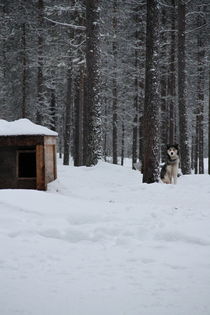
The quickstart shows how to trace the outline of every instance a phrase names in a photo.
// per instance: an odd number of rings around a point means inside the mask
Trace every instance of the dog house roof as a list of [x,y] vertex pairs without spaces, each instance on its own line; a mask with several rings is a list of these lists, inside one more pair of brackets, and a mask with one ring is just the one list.
[[5,136],[34,135],[53,136],[59,135],[55,132],[43,126],[38,125],[34,123],[29,120],[24,118],[25,119],[21,119],[10,122],[0,119],[0,136]]

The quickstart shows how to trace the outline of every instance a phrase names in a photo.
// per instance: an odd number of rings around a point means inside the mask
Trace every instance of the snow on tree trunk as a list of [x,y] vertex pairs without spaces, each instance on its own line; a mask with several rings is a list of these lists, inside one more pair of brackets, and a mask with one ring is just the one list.
[[179,0],[178,3],[178,92],[179,114],[179,123],[180,131],[179,129],[180,139],[180,146],[181,164],[182,174],[191,174],[190,150],[189,143],[188,126],[187,103],[187,92],[186,69],[186,60],[185,37],[185,28],[186,24],[185,15],[185,5],[183,1]]
[[100,8],[99,10],[98,0],[86,0],[86,54],[87,76],[87,93],[86,97],[87,115],[87,132],[88,130],[87,139],[86,166],[96,165],[101,156],[102,133],[101,132],[101,107],[99,93],[99,59],[100,55],[99,46],[99,16]]
[[159,140],[160,108],[160,95],[159,72],[159,35],[160,25],[159,16],[160,14],[158,0],[147,0],[147,20],[146,43],[146,62],[145,95],[144,122],[144,151],[143,182],[148,183],[153,183],[158,181],[159,175],[159,165],[160,145]]

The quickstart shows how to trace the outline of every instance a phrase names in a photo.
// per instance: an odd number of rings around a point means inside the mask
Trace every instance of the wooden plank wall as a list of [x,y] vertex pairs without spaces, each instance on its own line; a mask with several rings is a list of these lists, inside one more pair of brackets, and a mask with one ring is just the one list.
[[55,159],[54,155],[55,149],[55,145],[45,145],[45,177],[46,183],[48,183],[52,181],[56,178],[55,171]]
[[36,163],[37,161],[36,168],[36,185],[38,190],[46,190],[47,188],[47,184],[45,180],[45,159],[44,146],[42,145],[37,145],[36,148]]

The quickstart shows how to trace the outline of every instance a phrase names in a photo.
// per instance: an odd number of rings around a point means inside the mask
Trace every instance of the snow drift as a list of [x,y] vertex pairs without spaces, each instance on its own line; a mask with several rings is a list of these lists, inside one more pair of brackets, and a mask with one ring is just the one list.
[[0,190],[0,278],[1,282],[0,303],[0,314],[5,315],[23,314],[32,315],[88,315],[188,315],[206,315],[210,313],[210,302],[209,298],[210,286],[209,278],[210,266],[210,188],[208,175],[181,176],[178,181],[178,185],[142,184],[140,172],[102,162],[95,167],[89,168],[83,167],[77,168],[59,165],[58,180],[49,185],[48,192],[17,190]]

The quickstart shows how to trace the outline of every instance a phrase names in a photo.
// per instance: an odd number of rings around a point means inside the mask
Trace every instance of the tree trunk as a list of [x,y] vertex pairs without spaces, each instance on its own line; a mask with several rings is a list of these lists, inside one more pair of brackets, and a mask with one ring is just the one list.
[[26,25],[24,22],[22,25],[22,50],[23,50],[22,54],[23,66],[22,83],[22,99],[21,114],[21,118],[26,118]]
[[176,31],[176,17],[175,0],[172,0],[172,5],[173,7],[171,15],[171,22],[170,43],[170,54],[169,72],[168,85],[169,107],[169,143],[172,144],[176,143],[176,136],[175,132],[176,120],[176,113],[175,109],[176,101]]
[[204,17],[205,15],[200,13],[203,13],[206,11],[203,7],[204,12],[200,12],[197,18],[197,25],[198,29],[200,29],[198,32],[197,39],[197,46],[198,50],[197,57],[197,78],[198,76],[197,83],[197,109],[198,131],[198,150],[199,170],[199,174],[204,174],[204,104],[205,84],[205,69],[206,65],[205,63],[206,51],[206,47],[207,43],[206,40],[206,36],[204,33],[203,29],[201,29],[201,27],[206,24],[206,19]]
[[75,92],[75,133],[74,137],[75,141],[74,150],[74,165],[76,166],[80,166],[84,165],[83,160],[83,138],[84,132],[83,128],[84,102],[84,70],[83,65],[80,70],[80,74],[78,80],[74,83],[76,83]]
[[[2,49],[1,47],[2,53],[2,66],[3,64],[2,71],[2,76],[3,82],[6,82],[6,69],[7,55],[6,57],[7,52],[6,41],[7,43],[6,37],[2,36],[3,38],[1,39],[2,45]],[[1,112],[3,109],[7,116],[8,115],[8,111],[7,106],[8,108],[7,101],[7,97],[6,87],[5,83],[3,89],[1,88],[3,90],[2,93],[1,102],[2,106],[1,107]],[[2,5],[2,9],[3,19],[5,19],[7,14],[7,9],[5,8],[9,5],[5,3],[4,3]],[[2,111],[0,117],[2,118]]]
[[107,141],[108,127],[107,120],[108,120],[107,116],[108,112],[108,107],[106,98],[105,96],[103,101],[105,110],[104,115],[105,116],[104,123],[103,141],[103,153],[104,161],[107,161]]
[[117,93],[116,80],[114,77],[113,82],[113,92],[112,90],[113,96],[113,108],[112,125],[112,150],[113,160],[113,164],[117,164],[118,162],[118,126],[118,121],[117,104]]
[[209,105],[208,120],[208,173],[210,176],[210,70],[209,72]]
[[72,62],[70,62],[70,65],[68,70],[67,83],[67,93],[65,107],[65,116],[64,135],[64,149],[63,164],[65,165],[69,165],[70,157],[69,158],[70,152],[70,137],[71,125],[71,121],[72,101]]
[[160,140],[159,132],[160,116],[160,101],[159,97],[160,93],[159,80],[159,44],[160,46],[159,40],[160,24],[159,17],[160,13],[159,8],[159,0],[147,0],[147,19],[146,42],[146,58],[145,97],[144,120],[144,161],[143,182],[148,183],[153,183],[158,181],[159,175]]
[[195,137],[193,134],[192,138],[192,142],[191,153],[191,169],[194,170],[195,168],[194,169],[195,163]]
[[87,157],[88,138],[88,114],[87,97],[87,77],[85,74],[84,79],[84,96],[83,119],[83,159],[84,165],[86,165]]
[[195,156],[194,169],[195,169],[194,173],[197,174],[198,174],[198,165],[199,149],[199,125],[198,116],[196,116],[196,127],[195,142]]
[[125,165],[124,164],[125,148],[125,129],[124,116],[124,112],[123,110],[123,114],[122,129],[122,133],[121,148],[121,166]]
[[137,161],[138,141],[138,122],[139,102],[139,54],[139,47],[138,43],[139,39],[139,33],[138,28],[139,18],[138,9],[134,14],[134,20],[136,25],[135,38],[134,58],[135,75],[134,84],[134,110],[133,129],[133,135],[132,154],[132,168],[135,169],[134,165]]
[[164,161],[165,159],[166,144],[168,144],[169,126],[169,118],[168,105],[167,98],[168,88],[167,90],[168,82],[168,65],[167,61],[168,53],[167,45],[166,45],[168,38],[166,30],[167,17],[166,12],[166,10],[163,6],[161,14],[161,30],[162,28],[161,37],[161,50],[160,54],[161,62],[161,78],[160,82],[161,88],[161,132],[160,130],[161,138],[161,160]]
[[138,111],[137,113],[138,107],[138,96],[136,95],[134,102],[134,107],[135,113],[134,111],[133,128],[133,135],[132,152],[132,168],[135,169],[134,165],[137,161],[137,145],[138,137],[137,139],[138,133],[138,128],[137,124],[138,120]]
[[112,119],[113,137],[113,164],[117,164],[118,162],[118,101],[117,96],[118,98],[117,91],[117,46],[116,37],[117,19],[116,15],[117,9],[117,0],[113,0],[113,19],[112,23],[114,36],[113,37],[112,49],[113,51],[113,59],[114,64],[113,69],[113,85],[112,89],[113,105],[113,115]]
[[83,152],[84,134],[84,128],[83,130],[84,124],[83,120],[84,118],[84,99],[85,79],[85,75],[84,66],[81,67],[80,78],[80,82],[79,87],[80,85],[79,100],[79,119],[78,123],[80,132],[79,139],[79,145],[78,149],[79,153],[79,163],[80,165],[84,165]]
[[87,0],[86,3],[86,54],[87,76],[87,94],[86,98],[87,106],[87,127],[88,131],[87,138],[86,166],[91,166],[96,164],[101,157],[102,151],[101,144],[102,146],[101,119],[101,108],[99,92],[99,77],[100,79],[99,70],[99,60],[100,56],[99,43],[99,39],[100,35],[99,30],[99,0]]
[[55,89],[52,88],[50,91],[50,105],[51,121],[51,129],[54,131],[56,131],[57,122],[56,111],[56,104]]
[[79,83],[80,79],[78,74],[76,78],[74,81],[74,145],[73,154],[74,166],[80,166],[79,148],[80,136],[79,122],[80,118],[80,108],[79,104],[80,100],[79,93],[80,95],[80,88]]
[[139,119],[139,159],[141,166],[141,172],[143,172],[143,165],[144,161],[143,161],[144,159],[143,158],[144,154],[143,150],[144,146],[143,142],[144,144],[143,137],[144,139],[143,134],[143,116],[140,116]]
[[[165,73],[161,79],[161,160],[163,161],[165,160],[165,156],[166,146],[168,144],[168,140],[169,122],[169,116],[167,102],[166,98],[167,96],[167,81],[165,75]],[[164,71],[166,74],[166,69]]]
[[42,0],[38,0],[38,57],[37,76],[37,106],[36,121],[38,124],[42,124],[43,117],[42,116],[42,112],[44,105],[44,97],[43,92],[44,94],[43,86],[44,82],[43,73],[43,33],[42,35],[43,30],[44,12],[44,1]]
[[179,113],[179,123],[180,131],[179,129],[180,139],[180,146],[181,164],[182,174],[191,174],[190,161],[190,151],[189,142],[188,127],[187,104],[187,97],[186,92],[187,94],[186,70],[186,60],[185,37],[185,28],[186,24],[185,17],[185,5],[183,1],[179,0],[178,3],[178,91]]

